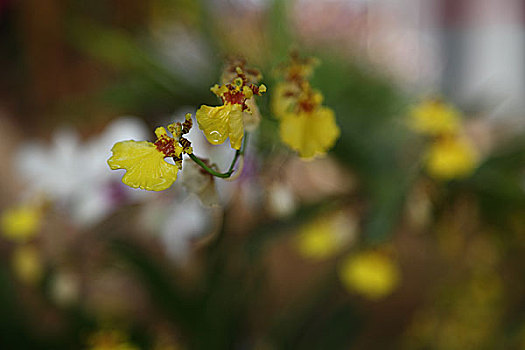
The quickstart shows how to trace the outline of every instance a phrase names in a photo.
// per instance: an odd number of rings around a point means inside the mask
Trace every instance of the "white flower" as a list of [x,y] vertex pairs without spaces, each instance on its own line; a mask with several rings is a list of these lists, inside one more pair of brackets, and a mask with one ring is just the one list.
[[147,138],[147,129],[143,122],[136,118],[126,117],[118,119],[110,124],[102,134],[85,142],[81,141],[77,132],[72,129],[62,129],[56,132],[50,145],[39,142],[27,143],[20,148],[15,158],[15,166],[20,176],[25,182],[28,196],[43,195],[55,203],[68,214],[75,223],[85,226],[96,224],[112,211],[120,196],[137,198],[136,191],[121,184],[119,174],[108,169],[106,161],[110,156],[111,147],[116,141]]
[[297,205],[295,197],[290,187],[283,183],[274,183],[268,187],[266,191],[267,201],[267,206],[270,213],[277,217],[285,217],[291,215],[295,210]]
[[215,208],[204,207],[196,196],[184,194],[180,187],[174,186],[174,193],[169,197],[159,197],[154,200],[149,202],[144,208],[141,221],[145,228],[153,233],[158,235],[163,244],[168,255],[176,264],[181,265],[189,261],[192,251],[192,243],[204,238],[211,234],[217,223],[216,218],[220,217],[219,213],[221,209]]
[[192,243],[200,238],[204,237],[210,231],[212,224],[212,209],[204,208],[196,197],[191,196],[179,203],[175,203],[161,228],[162,239],[166,246],[168,254],[178,263],[183,263],[189,260],[191,251]]

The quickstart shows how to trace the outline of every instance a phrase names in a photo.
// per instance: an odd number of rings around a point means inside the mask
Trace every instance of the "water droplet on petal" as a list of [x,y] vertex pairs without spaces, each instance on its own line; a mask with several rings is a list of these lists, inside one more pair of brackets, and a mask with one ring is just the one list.
[[209,135],[209,137],[212,141],[213,142],[219,142],[221,139],[222,135],[217,131],[211,131]]

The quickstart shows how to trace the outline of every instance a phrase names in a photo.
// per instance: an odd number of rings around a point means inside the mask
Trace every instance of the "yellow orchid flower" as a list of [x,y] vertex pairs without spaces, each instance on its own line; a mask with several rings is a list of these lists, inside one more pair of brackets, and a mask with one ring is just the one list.
[[[122,182],[130,187],[153,191],[161,191],[170,187],[177,178],[178,171],[182,166],[182,153],[192,154],[191,143],[181,135],[188,133],[191,126],[191,115],[187,114],[186,120],[183,124],[179,123],[169,125],[168,128],[175,138],[170,137],[164,127],[158,127],[155,131],[158,140],[154,143],[143,141],[135,141],[131,140],[119,142],[114,145],[112,149],[113,154],[108,160],[108,164],[112,170],[121,169],[126,169],[126,174],[122,177]],[[175,165],[169,163],[165,161],[165,157],[172,157],[175,161]]]
[[303,93],[298,99],[293,102],[293,109],[282,114],[280,120],[280,136],[283,142],[291,148],[299,153],[300,157],[308,159],[326,154],[329,149],[331,149],[340,135],[340,130],[336,123],[333,110],[327,107],[321,106],[322,99],[322,95],[318,92],[310,88],[308,84],[303,84]]
[[306,258],[314,260],[320,260],[329,258],[337,254],[343,249],[355,238],[356,232],[356,222],[354,218],[346,212],[339,211],[334,213],[322,215],[301,227],[296,238],[296,246],[300,254]]
[[449,180],[456,178],[465,178],[472,174],[478,165],[478,156],[473,146],[465,137],[454,135],[440,138],[432,143],[426,155],[426,167],[429,174],[436,179]]
[[139,348],[129,342],[128,338],[126,334],[119,330],[111,329],[101,330],[89,336],[88,343],[89,346],[88,349],[93,350],[138,350]]
[[356,292],[372,300],[377,300],[387,296],[399,285],[401,274],[399,267],[393,260],[386,255],[382,253],[374,251],[367,251],[348,256],[343,262],[339,271],[341,280],[347,289],[353,292]]
[[452,134],[457,132],[460,128],[460,114],[456,109],[440,100],[429,99],[422,102],[411,110],[409,124],[414,130],[420,133],[430,135]]
[[323,97],[320,92],[312,88],[306,79],[310,76],[316,61],[312,60],[301,60],[296,56],[292,56],[290,65],[285,70],[285,77],[286,81],[278,84],[273,96],[272,105],[273,112],[280,120],[280,136],[283,142],[298,153],[302,158],[309,159],[326,154],[329,149],[333,147],[340,134],[340,130],[336,123],[333,110],[322,105]]
[[43,277],[43,264],[41,256],[39,252],[35,247],[23,245],[18,247],[17,247],[13,253],[12,260],[12,266],[16,276],[23,282],[29,284],[35,284]]
[[252,114],[253,112],[247,103],[255,95],[260,95],[266,91],[266,87],[263,85],[258,86],[248,82],[246,75],[241,67],[236,67],[235,71],[236,77],[229,83],[222,85],[216,85],[210,89],[215,94],[222,100],[224,105],[213,107],[202,105],[196,113],[196,117],[199,127],[203,132],[209,142],[213,144],[222,144],[229,136],[231,147],[238,150],[241,148],[244,131],[244,113]]
[[36,205],[19,205],[21,206],[10,208],[3,212],[0,218],[0,225],[3,235],[7,238],[14,241],[25,241],[34,237],[40,228],[42,219],[42,211],[40,207]]

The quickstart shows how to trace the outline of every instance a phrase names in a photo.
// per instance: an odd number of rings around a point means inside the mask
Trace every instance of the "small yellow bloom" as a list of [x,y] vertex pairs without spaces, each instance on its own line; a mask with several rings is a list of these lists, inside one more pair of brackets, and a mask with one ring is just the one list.
[[280,136],[284,143],[294,150],[296,150],[302,158],[310,159],[311,158],[324,155],[334,145],[340,134],[340,131],[335,121],[335,117],[333,111],[327,107],[319,107],[311,111],[302,111],[298,113],[287,113],[282,116],[280,126]]
[[89,337],[88,344],[89,345],[88,349],[91,350],[138,350],[139,348],[129,342],[126,336],[123,332],[116,330],[101,330],[94,334]]
[[381,253],[373,251],[367,251],[355,255],[351,255],[346,258],[341,266],[339,273],[342,281],[346,288],[351,291],[356,292],[372,300],[378,300],[392,293],[395,288],[399,285],[401,272],[396,263],[387,256]]
[[472,174],[478,165],[478,156],[472,144],[466,138],[459,136],[450,136],[437,139],[429,148],[426,158],[426,167],[429,174],[433,177],[444,180],[449,180],[457,178],[465,178]]
[[231,82],[220,86],[216,85],[210,90],[219,97],[223,102],[222,106],[213,107],[202,105],[196,113],[196,117],[199,127],[203,132],[209,142],[213,144],[222,144],[229,136],[231,147],[238,150],[241,148],[244,134],[244,120],[246,119],[245,114],[253,114],[253,100],[254,95],[260,95],[266,91],[266,87],[263,85],[257,86],[248,82],[246,75],[241,67],[236,67],[233,72],[235,74]]
[[339,212],[334,214],[322,216],[303,226],[300,230],[296,238],[296,245],[300,254],[307,258],[318,260],[325,259],[333,256],[342,250],[346,246],[349,241],[355,237],[355,222],[347,213]]
[[[188,133],[192,126],[191,115],[187,113],[185,123],[170,124],[168,128],[174,137],[170,137],[164,127],[158,127],[155,131],[158,140],[154,143],[143,141],[135,141],[131,140],[119,142],[114,145],[112,149],[113,154],[108,160],[108,164],[112,170],[121,169],[126,169],[126,174],[122,177],[122,182],[130,187],[143,189],[153,191],[161,191],[170,187],[177,178],[177,173],[182,167],[182,153],[191,154],[193,151],[190,142],[182,136]],[[169,163],[164,160],[167,157],[171,157],[175,160],[175,165]]]
[[280,119],[280,136],[283,142],[299,153],[300,157],[308,159],[326,154],[329,149],[333,147],[340,134],[340,130],[336,123],[333,110],[327,107],[322,106],[323,97],[320,92],[312,88],[306,79],[311,73],[315,62],[307,59],[302,61],[297,55],[292,55],[290,64],[285,70],[285,82],[277,84],[272,103],[272,108],[275,116]]
[[41,209],[37,206],[33,205],[23,205],[11,208],[2,213],[0,220],[2,233],[7,238],[14,241],[25,241],[34,237],[40,229],[42,217]]
[[414,130],[423,134],[432,135],[450,134],[455,133],[460,129],[460,115],[458,111],[451,106],[446,104],[442,101],[429,99],[412,108],[410,115],[410,125]]
[[330,225],[326,225],[325,220],[318,220],[303,228],[299,235],[297,237],[297,248],[302,255],[314,259],[323,259],[332,256],[337,253],[340,247]]
[[43,274],[43,266],[41,258],[38,250],[31,246],[19,246],[13,253],[12,261],[12,265],[16,276],[23,282],[29,284],[33,284],[38,282],[41,278]]

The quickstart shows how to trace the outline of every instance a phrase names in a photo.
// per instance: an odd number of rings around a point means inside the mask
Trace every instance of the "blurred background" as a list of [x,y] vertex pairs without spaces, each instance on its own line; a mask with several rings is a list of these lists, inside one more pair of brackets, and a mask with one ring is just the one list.
[[[289,0],[0,0],[0,348],[10,349],[525,349],[525,2],[520,0]],[[113,143],[123,140],[154,140],[153,128],[183,119],[185,113],[218,103],[209,88],[219,81],[227,57],[240,56],[262,73],[268,92],[257,100],[262,119],[247,148],[242,174],[236,180],[191,185],[192,168],[188,164],[173,187],[161,192],[134,191],[121,183],[122,172],[111,171],[106,163]],[[310,83],[324,95],[324,104],[334,110],[342,135],[326,157],[304,162],[279,140],[278,122],[271,108],[272,88],[280,80],[278,67],[287,62],[290,51],[320,59]],[[461,132],[476,154],[458,165],[470,164],[460,176],[440,176],[424,166],[436,141],[410,127],[409,118],[415,107],[428,100],[453,105],[461,119]],[[233,154],[229,146],[208,146],[196,126],[190,135],[195,149],[225,170]]]

